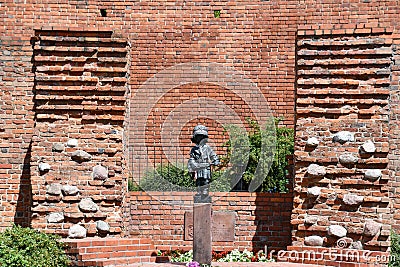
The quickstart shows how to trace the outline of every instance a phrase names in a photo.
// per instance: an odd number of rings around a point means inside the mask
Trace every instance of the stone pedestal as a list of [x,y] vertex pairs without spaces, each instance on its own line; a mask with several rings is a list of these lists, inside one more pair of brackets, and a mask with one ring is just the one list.
[[211,264],[212,258],[212,244],[211,227],[212,205],[209,203],[205,203],[201,204],[195,202],[193,212],[193,254],[194,252],[193,259],[201,264]]

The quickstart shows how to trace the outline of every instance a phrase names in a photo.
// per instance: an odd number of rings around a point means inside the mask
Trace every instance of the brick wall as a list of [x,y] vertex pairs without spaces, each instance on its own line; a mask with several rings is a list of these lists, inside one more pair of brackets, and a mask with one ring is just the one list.
[[[57,180],[61,184],[86,184],[82,188],[100,187],[103,185],[89,185],[91,169],[95,163],[103,163],[109,167],[118,169],[112,180],[127,176],[128,168],[114,167],[111,162],[120,162],[120,148],[118,144],[116,155],[99,155],[95,148],[99,147],[98,135],[115,127],[115,120],[110,121],[109,129],[98,129],[100,116],[107,120],[117,118],[119,134],[123,134],[121,128],[120,114],[114,114],[121,106],[115,91],[108,110],[84,110],[101,99],[86,99],[77,105],[78,99],[73,100],[73,85],[65,86],[65,82],[49,79],[51,90],[35,89],[38,82],[34,78],[46,73],[61,70],[45,68],[57,65],[57,57],[65,57],[74,52],[66,50],[56,51],[41,68],[35,70],[35,64],[40,61],[39,49],[34,47],[39,41],[38,34],[74,32],[89,33],[109,31],[115,36],[123,36],[130,44],[130,61],[127,99],[131,98],[144,81],[160,71],[177,64],[198,61],[218,62],[234,68],[248,77],[260,88],[275,114],[285,116],[285,124],[293,127],[294,77],[294,46],[297,18],[297,2],[231,2],[227,3],[215,2],[205,3],[200,1],[160,2],[149,1],[141,2],[102,1],[70,1],[63,3],[54,0],[44,1],[8,1],[0,5],[1,17],[4,23],[0,29],[1,34],[0,53],[0,86],[1,106],[0,149],[1,208],[0,212],[1,228],[8,226],[14,221],[29,226],[33,221],[36,227],[45,228],[52,232],[56,228],[65,234],[70,222],[63,226],[45,224],[45,217],[58,209],[42,209],[41,205],[54,206],[59,201],[46,199],[44,191],[48,185]],[[189,88],[177,88],[161,99],[152,111],[147,131],[149,137],[159,140],[161,122],[171,109],[194,96],[226,101],[241,118],[253,116],[247,109],[241,109],[242,99],[226,89],[209,86],[192,85],[199,90],[198,94],[188,93]],[[94,160],[79,166],[69,160],[72,149],[56,155],[52,152],[52,143],[65,143],[73,136],[79,137],[80,148],[92,154]],[[217,119],[198,118],[183,125],[181,140],[186,145],[193,124],[205,121],[211,130],[211,136],[218,146],[226,140],[226,136],[218,136],[212,128],[223,129],[217,118],[225,117],[225,113],[216,113]],[[100,92],[86,84],[79,90],[75,91],[76,97],[88,94],[105,96],[107,91]],[[37,168],[41,160],[48,161],[54,170],[43,176],[39,174]],[[78,116],[86,116],[88,120],[80,124],[61,115],[68,110]],[[69,205],[74,206],[76,218],[70,217],[69,221],[86,223],[75,207],[80,200],[71,198]],[[64,74],[74,76],[86,76],[72,70],[63,69]],[[122,182],[115,190],[123,196],[124,187]],[[214,18],[214,10],[221,10],[220,18]],[[114,144],[107,132],[106,144]],[[101,16],[100,9],[106,9],[107,16]],[[128,159],[128,151],[124,149],[124,159]],[[96,193],[86,190],[87,197]],[[54,91],[63,91],[63,98]],[[128,165],[130,172],[135,166]],[[51,46],[46,53],[51,53]],[[130,139],[134,142],[135,136]]]
[[[48,200],[35,196],[38,189],[44,189],[47,177],[51,181],[57,177],[38,176],[36,167],[41,153],[50,153],[51,144],[43,142],[48,136],[41,134],[52,129],[64,135],[51,142],[66,142],[65,134],[70,128],[75,135],[82,138],[80,144],[96,139],[96,132],[87,133],[88,129],[71,128],[73,121],[63,124],[64,118],[58,114],[57,108],[51,108],[48,117],[37,120],[36,113],[41,115],[46,107],[46,99],[53,102],[49,95],[38,94],[43,100],[36,99],[35,78],[35,59],[35,29],[57,32],[73,31],[94,32],[101,30],[111,32],[116,36],[123,36],[130,45],[130,60],[127,99],[131,99],[144,81],[160,71],[180,63],[203,61],[223,63],[243,73],[255,83],[263,93],[275,115],[285,115],[285,125],[294,126],[294,98],[297,32],[301,36],[347,35],[351,34],[373,36],[379,33],[380,29],[393,29],[392,36],[398,35],[398,20],[399,6],[397,1],[336,1],[324,2],[311,0],[219,2],[190,1],[166,2],[143,1],[139,2],[103,1],[69,1],[62,3],[54,0],[28,1],[7,1],[0,5],[0,17],[4,23],[0,28],[1,39],[0,46],[0,147],[0,227],[4,228],[14,222],[29,225],[32,220],[31,208],[33,201],[43,203]],[[173,100],[161,99],[152,112],[147,130],[148,136],[159,140],[162,119],[174,108],[190,98],[186,88],[177,88],[166,95]],[[107,154],[106,165],[120,160],[123,154],[121,175],[118,168],[116,177],[122,180],[115,191],[124,196],[124,181],[128,171],[134,171],[135,166],[123,164],[123,160],[129,159],[127,149],[123,150],[122,145],[118,143],[117,155]],[[383,171],[389,181],[394,181],[397,170],[396,122],[391,121],[388,159],[391,172]],[[241,105],[241,100],[237,101],[232,91],[224,93],[222,88],[206,87],[198,91],[198,96],[234,101],[228,106]],[[81,170],[77,164],[65,172],[74,174],[74,179],[89,182],[91,164],[102,162],[104,158],[88,150],[96,159]],[[393,90],[390,96],[394,104],[398,84],[397,63],[392,67],[391,84]],[[181,142],[186,142],[190,129],[197,121],[185,123],[181,134]],[[39,216],[33,219],[43,228],[43,217],[49,215],[49,210],[33,210]],[[104,110],[104,114],[98,111],[85,113],[95,119],[95,126],[99,116],[110,114],[113,119],[115,114]],[[215,118],[210,126],[222,129]],[[214,10],[221,10],[220,18],[214,18]],[[235,110],[241,116],[248,116],[247,111],[240,112],[240,108]],[[114,141],[106,134],[107,144],[114,145]],[[221,143],[227,136],[219,138],[213,134],[214,139]],[[397,118],[397,111],[392,109],[391,114],[393,119]],[[299,140],[297,148],[302,153],[301,145],[304,140]],[[100,15],[100,9],[107,10],[107,16]],[[66,164],[58,163],[66,168],[70,162],[66,156]],[[69,52],[61,51],[58,55],[65,57]],[[304,171],[304,164],[300,163],[298,170]],[[113,103],[112,109],[121,105]],[[50,124],[48,129],[42,120]],[[68,179],[62,178],[62,182],[66,184]],[[38,113],[35,106],[40,102]],[[58,60],[56,55],[50,63]],[[129,139],[134,143],[135,135]],[[207,122],[206,117],[198,120]],[[115,126],[113,121],[107,127]],[[397,182],[389,185],[397,187]],[[75,221],[85,221],[79,217]],[[89,145],[81,148],[89,149]],[[328,99],[337,97],[332,95]],[[77,200],[70,200],[76,204]]]
[[[126,39],[119,38],[109,31],[54,31],[44,28],[36,30],[33,40],[34,96],[35,126],[31,150],[32,218],[31,226],[66,236],[70,227],[79,222],[88,230],[88,236],[96,234],[96,225],[100,220],[110,225],[109,234],[117,234],[121,232],[121,218],[119,214],[123,199],[121,193],[126,190],[123,177],[123,169],[124,161],[122,144],[127,94],[127,76],[129,57]],[[94,208],[90,211],[81,206],[84,199],[91,200]],[[81,159],[73,155],[79,151],[87,154],[88,159]],[[43,170],[46,163],[49,170]],[[72,190],[67,186],[76,188]]]
[[[320,36],[314,32],[300,31],[298,37],[297,78],[296,163],[295,204],[292,217],[294,245],[304,244],[311,245],[307,240],[311,236],[320,236],[326,238],[325,245],[334,246],[339,238],[346,237],[348,245],[359,240],[366,249],[379,250],[389,246],[388,237],[390,233],[390,199],[388,183],[390,179],[387,169],[389,146],[388,130],[389,126],[389,113],[390,78],[392,59],[392,34],[385,29],[375,28],[373,34],[370,28],[362,31],[326,30]],[[368,220],[381,228],[371,236],[366,231]],[[328,229],[339,226],[347,230],[347,234],[336,236]],[[383,173],[372,179],[368,176],[369,171]],[[346,132],[351,138],[343,141],[338,137]],[[317,138],[319,145],[310,145],[311,138]],[[363,149],[369,143],[373,149]],[[311,190],[321,190],[315,194]],[[321,172],[314,172],[318,167]],[[351,202],[350,198],[359,199]],[[318,219],[314,223],[311,218]],[[351,160],[345,159],[352,156]]]
[[397,35],[393,35],[393,62],[391,70],[390,101],[391,106],[390,113],[389,132],[390,148],[390,152],[388,156],[389,161],[388,168],[391,179],[389,184],[390,188],[390,192],[392,197],[391,210],[393,216],[391,219],[393,228],[398,234],[400,231],[400,217],[397,212],[400,203],[399,186],[400,188],[399,169],[400,164],[399,149],[399,125],[400,113],[399,106],[400,102],[399,95],[400,67],[400,37],[398,33]]
[[[241,250],[245,249],[257,251],[266,247],[271,250],[285,249],[291,243],[290,232],[290,218],[293,198],[291,193],[261,193],[233,192],[229,193],[212,193],[213,201],[213,212],[222,211],[235,212],[235,242],[213,242],[213,250],[218,251],[231,250],[237,248]],[[184,217],[185,211],[192,211],[193,194],[185,192],[131,192],[127,201],[126,214],[129,235],[150,238],[154,241],[156,248],[161,250],[182,249],[188,250],[192,248],[192,241],[184,241]]]

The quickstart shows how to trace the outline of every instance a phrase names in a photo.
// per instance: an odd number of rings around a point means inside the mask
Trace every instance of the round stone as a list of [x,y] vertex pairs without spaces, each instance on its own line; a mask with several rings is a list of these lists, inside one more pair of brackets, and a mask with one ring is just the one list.
[[316,137],[312,137],[308,139],[306,144],[308,145],[306,146],[314,147],[319,145],[319,141]]
[[339,238],[345,237],[347,234],[347,230],[343,227],[339,225],[332,225],[328,227],[328,235],[335,236]]
[[87,231],[83,226],[76,224],[72,226],[71,226],[68,232],[68,237],[71,238],[85,238],[87,234]]
[[341,131],[337,133],[333,136],[333,142],[338,142],[342,144],[346,143],[347,142],[354,142],[355,140],[354,133],[352,133],[348,131]]
[[79,162],[90,161],[92,158],[92,156],[88,153],[82,150],[78,150],[74,152],[73,152],[71,156],[71,158],[75,161]]
[[381,178],[382,177],[382,173],[381,170],[377,169],[370,169],[366,171],[364,175],[364,178],[371,181],[375,181]]
[[108,223],[104,221],[97,221],[96,226],[97,230],[100,232],[108,232],[110,231],[110,227]]
[[339,158],[339,162],[344,165],[350,165],[354,164],[358,162],[358,157],[355,156],[349,153],[345,153],[347,154],[340,155]]
[[39,166],[39,171],[42,172],[46,172],[50,170],[51,168],[51,166],[47,163],[40,163]]
[[326,168],[317,164],[310,164],[307,168],[307,173],[312,176],[318,177],[322,177],[326,175]]
[[56,152],[60,152],[64,151],[65,147],[64,144],[60,143],[55,143],[54,145],[53,143],[52,150],[52,151]]
[[368,140],[360,146],[360,152],[363,153],[374,153],[376,150],[376,148],[374,144],[371,140]]
[[361,204],[364,200],[364,198],[365,197],[354,194],[348,193],[350,194],[345,194],[343,198],[343,202],[347,205],[357,205]]
[[318,221],[318,216],[307,215],[305,218],[305,224],[310,224],[308,225],[316,224]]
[[322,237],[320,236],[315,235],[306,237],[305,238],[304,244],[308,246],[322,246],[324,241]]
[[78,140],[76,139],[69,139],[67,142],[67,146],[70,147],[77,147],[78,145]]
[[379,232],[381,228],[381,224],[376,222],[372,220],[368,220],[365,222],[364,229],[364,235],[372,237],[379,233]]
[[354,241],[356,242],[352,242],[349,247],[349,249],[363,250],[363,246],[361,242],[362,241]]
[[101,165],[96,165],[93,169],[93,178],[95,179],[102,180],[106,180],[108,177],[108,169],[105,167]]
[[64,221],[64,217],[63,213],[59,212],[53,212],[49,214],[47,218],[47,222],[50,223],[60,223]]
[[60,195],[61,193],[61,188],[62,188],[61,184],[57,183],[52,183],[54,184],[47,185],[46,190],[47,194],[54,195]]
[[321,193],[321,189],[320,187],[314,186],[315,187],[308,188],[307,191],[307,195],[311,197],[318,197]]
[[63,185],[61,189],[62,193],[65,195],[75,195],[79,193],[79,190],[77,186],[65,185]]
[[92,198],[85,198],[81,200],[78,205],[81,211],[86,212],[95,212],[99,210],[99,208],[97,204],[93,202]]

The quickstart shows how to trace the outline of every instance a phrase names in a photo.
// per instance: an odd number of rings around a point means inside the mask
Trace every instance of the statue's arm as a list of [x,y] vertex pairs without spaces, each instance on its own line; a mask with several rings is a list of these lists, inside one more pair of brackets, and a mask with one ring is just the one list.
[[210,148],[210,160],[211,164],[216,166],[220,164],[219,158],[217,154],[215,153],[211,147]]
[[204,169],[209,167],[211,165],[208,163],[202,163],[196,162],[194,158],[191,157],[188,162],[188,171],[191,172],[196,172],[196,171]]

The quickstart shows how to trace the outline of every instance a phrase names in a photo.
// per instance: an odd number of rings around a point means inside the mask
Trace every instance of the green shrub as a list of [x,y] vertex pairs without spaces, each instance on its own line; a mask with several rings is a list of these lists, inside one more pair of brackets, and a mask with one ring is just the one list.
[[[155,170],[146,172],[143,178],[139,181],[139,185],[135,184],[131,179],[128,184],[128,189],[131,191],[140,191],[138,190],[149,191],[196,191],[195,181],[190,175],[188,171],[186,166],[182,165],[177,166],[170,164],[166,164],[162,165],[158,165]],[[224,174],[224,171],[218,170],[220,171],[212,171],[212,182],[210,186],[210,191],[218,192],[229,191],[230,189],[230,183],[228,179]]]
[[143,191],[139,188],[141,187],[131,178],[129,179],[128,180],[128,191]]
[[388,266],[391,267],[400,267],[400,235],[392,231],[391,236],[391,241],[390,256],[390,260]]
[[170,164],[164,164],[162,165],[158,165],[155,170],[146,172],[139,182],[139,188],[145,191],[195,191],[195,184],[194,180],[190,176],[188,170],[183,166],[177,166]]
[[189,262],[193,260],[193,252],[191,249],[190,251],[177,253],[176,255],[172,256],[171,257],[171,262]]
[[45,234],[29,228],[23,228],[19,226],[13,226],[12,228],[8,228],[4,232],[0,234],[0,267],[64,267],[69,266],[69,260],[65,252],[65,245],[59,241],[59,237],[55,235]]
[[251,260],[254,256],[252,252],[250,251],[245,250],[242,252],[238,251],[240,250],[235,249],[229,253],[223,258],[219,259],[218,262],[251,262]]
[[[251,182],[254,178],[257,171],[257,176],[263,178],[262,184],[258,190],[265,192],[288,192],[287,168],[288,164],[287,156],[294,154],[294,130],[284,126],[279,126],[279,122],[281,122],[282,118],[274,118],[275,130],[268,126],[262,129],[259,124],[255,121],[248,119],[251,130],[247,133],[234,126],[228,126],[226,130],[230,132],[230,135],[234,137],[229,140],[227,144],[229,147],[227,157],[222,160],[225,162],[231,162],[231,164],[240,168],[241,162],[249,162],[244,170],[232,170],[232,172],[243,172],[242,178],[244,183],[245,191],[249,188]],[[263,142],[265,145],[265,151],[261,150]],[[244,157],[248,155],[248,159]],[[276,137],[276,140],[272,140]]]

